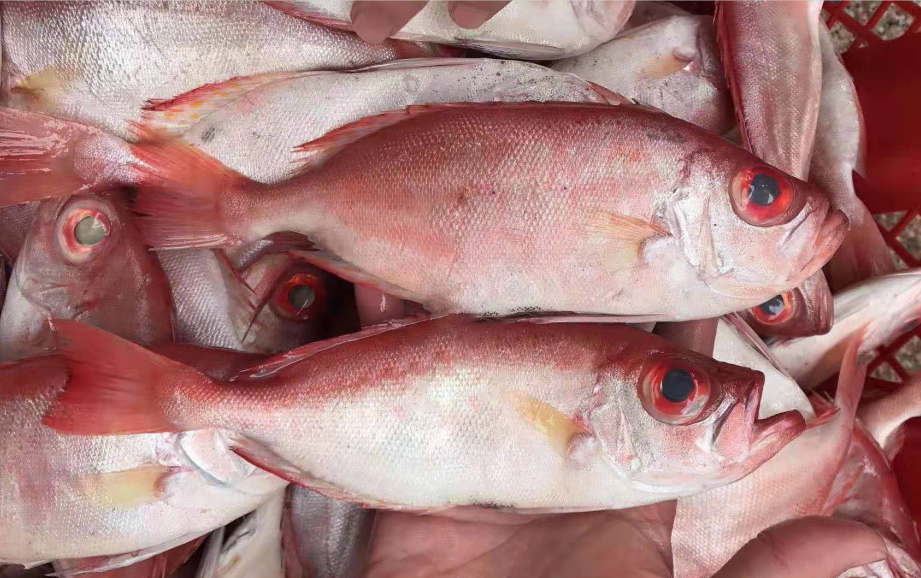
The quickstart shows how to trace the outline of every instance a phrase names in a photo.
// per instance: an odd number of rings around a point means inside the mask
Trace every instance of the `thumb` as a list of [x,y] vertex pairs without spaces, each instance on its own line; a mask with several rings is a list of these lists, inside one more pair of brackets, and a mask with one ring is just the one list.
[[834,578],[849,569],[885,559],[888,555],[885,543],[877,533],[866,525],[854,521],[828,517],[807,517],[780,523],[762,532],[748,543],[715,574],[713,578]]

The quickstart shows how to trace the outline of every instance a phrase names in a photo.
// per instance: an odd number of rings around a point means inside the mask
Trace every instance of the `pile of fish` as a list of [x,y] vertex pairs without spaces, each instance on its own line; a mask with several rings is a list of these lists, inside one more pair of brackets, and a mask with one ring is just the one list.
[[[868,358],[921,317],[921,271],[895,271],[874,219],[855,194],[852,175],[864,168],[864,131],[855,89],[813,1],[717,3],[714,17],[658,2],[513,1],[476,30],[454,25],[445,2],[431,2],[391,39],[369,45],[351,31],[350,2],[5,2],[0,5],[2,55],[0,126],[0,250],[6,264],[0,339],[0,556],[11,576],[90,573],[112,577],[318,578],[401,575],[382,551],[408,541],[460,535],[451,523],[466,516],[571,516],[678,501],[670,544],[676,578],[708,578],[762,529],[807,514],[864,521],[885,539],[889,557],[850,576],[921,576],[921,549],[915,523],[889,461],[913,444],[902,426],[921,413],[921,381],[872,400],[863,391]],[[701,327],[709,339],[681,339],[687,328]]]

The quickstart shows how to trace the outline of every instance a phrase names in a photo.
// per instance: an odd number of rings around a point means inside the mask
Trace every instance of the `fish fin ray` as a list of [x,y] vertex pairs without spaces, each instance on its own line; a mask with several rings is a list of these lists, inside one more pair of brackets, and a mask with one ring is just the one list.
[[249,92],[273,83],[292,79],[311,74],[302,72],[289,72],[287,73],[269,73],[234,77],[225,81],[206,84],[168,99],[151,99],[142,107],[141,118],[144,125],[150,129],[173,135],[181,135],[191,126],[205,117]]
[[172,422],[158,401],[159,389],[178,383],[211,383],[208,378],[189,367],[161,356],[131,342],[96,328],[72,320],[52,320],[52,327],[56,334],[70,374],[68,382],[42,418],[44,424],[60,432],[85,435],[114,435],[178,431],[182,429]]
[[576,436],[588,433],[587,429],[576,421],[545,402],[530,395],[519,392],[509,392],[509,398],[514,408],[534,429],[541,433],[555,450],[562,455],[567,455],[571,444]]
[[243,342],[256,320],[265,303],[257,291],[249,286],[234,267],[222,250],[215,250],[218,268],[227,291],[230,322],[239,339]]
[[108,508],[128,509],[160,501],[169,491],[169,478],[180,472],[181,468],[156,465],[148,465],[129,470],[89,474],[79,477],[78,484],[82,493],[93,502]]
[[135,203],[135,212],[143,214],[138,221],[145,243],[154,248],[201,248],[225,246],[237,240],[230,231],[221,211],[222,197],[232,195],[253,182],[203,152],[176,139],[158,133],[136,123],[132,127],[140,142],[132,146],[132,153],[142,162],[136,166],[143,184]]
[[362,270],[332,253],[321,249],[316,248],[308,251],[301,251],[297,254],[311,264],[323,270],[331,273],[347,281],[355,284],[373,287],[398,298],[412,301],[419,298],[409,291]]
[[598,211],[591,216],[586,226],[589,237],[588,243],[596,242],[606,258],[616,269],[629,269],[637,264],[643,243],[648,239],[668,235],[667,231],[660,226],[651,222],[621,214],[604,211]]
[[557,47],[533,43],[517,42],[509,40],[482,38],[468,39],[457,42],[460,46],[508,58],[523,58],[531,60],[554,60],[562,57],[564,53],[562,49]]

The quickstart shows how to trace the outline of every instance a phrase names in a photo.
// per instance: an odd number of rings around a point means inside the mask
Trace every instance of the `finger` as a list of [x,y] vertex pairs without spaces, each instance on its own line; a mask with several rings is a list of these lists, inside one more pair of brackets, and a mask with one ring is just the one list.
[[382,292],[378,289],[371,287],[355,285],[354,289],[356,306],[360,324],[364,326],[379,324],[392,319],[406,317],[405,301]]
[[866,525],[854,521],[827,517],[808,517],[780,523],[764,531],[748,543],[712,577],[719,578],[834,578],[849,569],[885,559],[887,554],[885,545],[881,537]]
[[464,1],[452,0],[448,4],[448,9],[452,19],[459,26],[463,28],[470,29],[478,28],[497,13],[508,4],[511,0],[468,0]]
[[691,350],[712,357],[718,321],[717,317],[709,319],[681,322],[661,322],[656,324],[653,333]]
[[426,0],[355,0],[352,5],[351,12],[351,20],[354,31],[365,41],[371,43],[379,43],[402,29],[426,4]]

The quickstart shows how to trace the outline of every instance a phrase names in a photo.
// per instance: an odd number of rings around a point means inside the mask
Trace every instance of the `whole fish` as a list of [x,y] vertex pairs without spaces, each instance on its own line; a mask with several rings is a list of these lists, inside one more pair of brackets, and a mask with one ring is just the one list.
[[371,535],[375,519],[374,512],[364,509],[361,505],[328,499],[318,493],[295,486],[290,486],[287,490],[282,530],[283,543],[286,549],[285,578],[357,578],[361,576],[368,557]]
[[921,315],[921,270],[910,270],[867,280],[850,288],[834,297],[835,318],[831,330],[826,334],[807,337],[777,340],[770,345],[770,350],[803,388],[811,389],[820,385],[838,371],[846,345],[851,337],[863,333],[860,355],[871,352],[909,328]]
[[[109,557],[105,563],[95,565],[94,570],[106,570],[138,561],[191,540],[233,520],[258,506],[266,497],[282,488],[285,482],[231,455],[215,431],[106,437],[61,435],[41,424],[42,415],[69,378],[64,362],[56,356],[40,356],[5,365],[0,370],[0,462],[4,475],[0,477],[0,561],[27,564],[63,558]],[[182,358],[207,370],[210,364],[226,364],[226,352],[216,351],[217,361],[209,350],[198,349]]]
[[[515,0],[503,8],[493,17],[476,29],[461,28],[451,19],[447,2],[430,2],[392,37],[407,40],[426,41],[475,49],[505,57],[535,60],[550,60],[583,53],[612,38],[625,24],[634,7],[635,0],[597,2],[589,0],[574,0],[559,2],[534,2]],[[292,2],[271,2],[275,6],[308,19],[338,28],[351,29],[351,0],[307,0]]]
[[305,155],[297,150],[298,145],[321,136],[334,129],[367,116],[416,104],[451,102],[531,101],[619,102],[623,100],[570,74],[559,73],[532,63],[487,59],[433,58],[404,60],[345,72],[311,72],[278,79],[278,75],[267,75],[201,87],[143,111],[144,123],[151,129],[181,135],[183,141],[202,150],[227,166],[254,180],[269,183],[285,180],[295,174]]
[[584,55],[557,61],[551,66],[555,70],[571,73],[644,104],[652,106],[718,134],[726,133],[735,124],[732,102],[721,68],[714,27],[708,17],[688,15],[660,19],[624,33]]
[[17,259],[30,229],[39,206],[39,202],[34,202],[0,208],[0,253],[12,267]]
[[769,164],[805,181],[808,176],[817,123],[822,85],[822,58],[819,45],[818,25],[822,2],[814,0],[741,0],[717,2],[715,20],[724,71],[735,105],[741,145]]
[[849,230],[842,245],[826,267],[832,288],[837,291],[869,277],[887,274],[895,270],[885,242],[874,219],[854,190],[853,176],[855,172],[865,175],[866,140],[862,113],[853,81],[836,52],[825,23],[818,23],[822,60],[822,89],[814,151],[811,164],[810,180],[827,193],[833,207],[844,211],[849,220]]
[[[43,422],[56,430],[82,434],[112,434],[197,429],[209,422],[232,433],[233,451],[291,480],[332,497],[378,506],[424,510],[459,505],[492,504],[514,509],[566,511],[631,507],[689,494],[738,479],[766,460],[802,431],[803,418],[794,411],[757,421],[762,374],[715,361],[638,330],[614,324],[476,322],[462,315],[433,320],[373,327],[332,341],[318,342],[281,355],[236,376],[234,382],[219,382],[98,329],[67,321],[58,322],[70,363],[71,381]],[[109,355],[89,354],[103,346]],[[127,417],[110,421],[109,414]]]
[[860,521],[874,529],[885,541],[889,555],[887,560],[853,570],[845,575],[887,578],[892,577],[908,578],[921,576],[921,547],[915,525],[900,492],[898,483],[882,450],[860,423],[856,421],[847,454],[834,483],[832,494],[829,498],[834,516]]
[[380,45],[369,45],[351,33],[335,30],[299,19],[257,2],[168,1],[149,2],[19,2],[2,5],[3,95],[6,105],[70,118],[128,136],[130,121],[140,120],[141,107],[150,99],[168,98],[208,83],[227,81],[233,77],[318,69],[352,68],[407,57],[432,55],[432,48],[393,40]]
[[109,195],[82,195],[43,201],[35,214],[35,219],[11,274],[8,292],[0,320],[0,358],[10,360],[47,351],[55,346],[48,324],[50,318],[74,319],[103,328],[133,341],[147,345],[172,341],[171,313],[169,287],[157,260],[145,247],[135,227],[133,217],[116,192]]
[[[311,263],[346,279],[375,287],[397,297],[420,303],[430,311],[505,314],[526,311],[566,311],[633,316],[633,321],[703,318],[754,306],[799,283],[818,270],[836,249],[847,225],[843,213],[827,211],[828,202],[817,189],[786,176],[713,134],[663,114],[637,107],[566,103],[433,104],[385,113],[345,125],[301,148],[317,152],[299,177],[269,187],[243,178],[193,147],[151,135],[133,147],[91,128],[29,113],[0,110],[0,126],[16,136],[0,142],[0,182],[51,180],[43,194],[73,192],[75,180],[88,185],[115,180],[134,182],[144,188],[135,208],[144,215],[146,241],[157,249],[245,245],[285,231],[308,235]],[[0,204],[20,202],[22,188],[9,186]],[[392,158],[414,159],[394,170]],[[137,159],[133,167],[126,166],[127,154]],[[51,176],[49,165],[63,168]],[[28,145],[30,155],[16,154]]]
[[857,364],[858,339],[850,342],[841,369],[834,407],[824,407],[827,403],[818,402],[821,408],[820,416],[811,421],[805,432],[752,473],[737,482],[678,500],[671,541],[675,578],[702,578],[711,576],[747,542],[772,525],[798,517],[828,513],[827,504],[835,478],[849,448],[855,412],[862,390],[866,369],[866,364]]
[[739,313],[743,318],[759,335],[766,336],[795,337],[826,334],[831,329],[834,317],[834,303],[824,275],[818,272],[806,280],[803,285],[780,294],[755,307],[750,308]]

